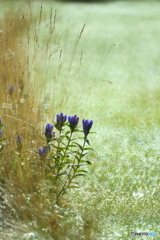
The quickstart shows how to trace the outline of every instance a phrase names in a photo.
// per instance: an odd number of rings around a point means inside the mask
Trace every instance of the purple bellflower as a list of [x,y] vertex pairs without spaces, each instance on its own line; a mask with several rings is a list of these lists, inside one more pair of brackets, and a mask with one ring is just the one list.
[[9,94],[12,96],[14,91],[14,85],[10,85],[8,89]]
[[46,147],[42,147],[38,149],[39,153],[39,155],[41,159],[42,160],[46,158],[48,152],[48,148]]
[[0,118],[0,126],[4,125],[3,124],[2,118]]
[[57,114],[56,117],[57,122],[55,126],[57,129],[58,130],[61,132],[63,126],[67,119],[67,115],[63,114],[65,113],[59,113],[61,114]]
[[46,127],[45,132],[45,136],[47,140],[48,143],[53,136],[54,138],[55,133],[51,131],[53,131],[53,128],[54,126],[50,124],[47,124]]
[[22,148],[22,139],[20,135],[18,135],[17,138],[17,147],[20,152]]
[[93,124],[93,121],[91,120],[85,120],[83,119],[82,123],[83,127],[83,130],[85,137],[86,140],[87,136],[88,135]]
[[79,116],[78,118],[75,114],[74,116],[69,116],[68,119],[69,125],[72,132],[73,132],[76,127],[77,126],[79,121]]

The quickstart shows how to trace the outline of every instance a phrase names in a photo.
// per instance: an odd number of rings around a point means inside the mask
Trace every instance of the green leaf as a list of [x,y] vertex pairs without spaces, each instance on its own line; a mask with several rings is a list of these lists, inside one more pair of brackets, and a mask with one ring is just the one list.
[[68,141],[70,141],[70,137],[66,135],[65,136]]
[[65,132],[65,136],[71,133],[72,132],[68,130],[68,131]]
[[89,165],[93,165],[92,164],[91,162],[87,160],[88,161],[81,160],[79,165],[81,166],[89,164]]
[[77,127],[74,131],[75,132],[82,132],[83,134],[83,130],[79,130]]
[[72,144],[71,143],[68,147],[68,148],[77,147],[76,145]]
[[84,172],[84,173],[88,173],[88,171],[86,170],[78,170],[75,172],[79,173]]
[[66,171],[61,173],[60,173],[56,175],[54,175],[52,176],[57,177],[65,175],[69,175]]
[[78,159],[76,160],[80,161],[80,156],[79,158],[76,154],[75,159]]
[[50,143],[49,145],[57,149],[59,147],[57,145],[53,144]]
[[89,161],[86,161],[87,164],[91,165],[93,164]]
[[80,187],[75,185],[72,185],[68,186],[68,188],[78,188]]
[[76,142],[71,142],[77,145],[82,151],[83,149],[83,147],[79,144]]
[[80,174],[75,174],[73,178],[81,176],[87,176],[85,174],[79,173]]
[[84,139],[87,144],[90,145],[89,141],[86,137],[86,139]]
[[87,155],[88,154],[90,153],[85,153],[83,154],[82,154],[81,158]]
[[37,135],[39,138],[45,141],[46,141],[46,138],[42,137],[41,135]]
[[81,156],[81,153],[78,151],[80,150],[76,151],[72,151],[73,154]]
[[84,148],[84,150],[95,150],[92,148]]
[[7,138],[1,138],[0,141],[1,142],[5,141]]

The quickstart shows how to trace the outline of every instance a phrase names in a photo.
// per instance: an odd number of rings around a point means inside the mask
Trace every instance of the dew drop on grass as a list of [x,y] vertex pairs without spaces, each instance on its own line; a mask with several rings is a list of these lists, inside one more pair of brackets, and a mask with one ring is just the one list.
[[16,210],[12,208],[11,211],[12,212],[15,214],[16,212]]
[[144,193],[140,192],[133,192],[133,194],[132,194],[135,199],[136,197],[136,199],[144,197]]
[[50,104],[43,104],[43,108],[45,109],[49,109],[50,108]]
[[31,110],[35,113],[39,112],[38,111],[38,108],[34,108]]
[[5,103],[3,103],[2,107],[5,108],[7,108],[7,104]]
[[25,102],[25,99],[21,99],[20,102],[23,103]]
[[129,151],[127,150],[125,150],[125,155],[129,155]]
[[26,207],[25,209],[25,206],[22,206],[18,209],[22,212],[25,211]]
[[143,144],[143,141],[140,139],[139,138],[136,142],[137,145],[139,145]]
[[30,197],[27,197],[26,200],[26,202],[29,202],[30,201]]
[[22,238],[26,240],[27,240],[35,238],[35,234],[31,232],[32,233],[25,233]]

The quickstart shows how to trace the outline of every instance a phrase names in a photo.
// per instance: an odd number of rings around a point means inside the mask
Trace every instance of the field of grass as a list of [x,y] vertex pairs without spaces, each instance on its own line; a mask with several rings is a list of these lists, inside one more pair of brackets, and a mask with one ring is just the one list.
[[[160,26],[159,1],[118,1],[98,3],[82,3],[47,1],[35,1],[31,4],[20,1],[15,1],[17,5],[8,1],[0,3],[1,18],[5,19],[5,13],[12,8],[19,11],[20,23],[15,21],[15,29],[23,29],[18,34],[18,40],[14,41],[13,35],[9,36],[8,45],[3,46],[5,58],[5,64],[1,64],[1,72],[11,69],[5,76],[1,74],[0,105],[0,115],[7,126],[5,135],[10,134],[11,144],[8,151],[13,151],[14,145],[13,136],[20,135],[29,136],[30,144],[25,143],[25,149],[30,148],[34,150],[39,147],[42,142],[37,138],[34,142],[30,141],[42,133],[46,123],[55,121],[55,114],[63,112],[69,115],[77,114],[82,119],[94,120],[93,129],[96,133],[89,136],[90,142],[95,151],[86,157],[93,163],[86,168],[89,172],[85,178],[79,179],[80,189],[71,189],[63,200],[63,206],[54,206],[54,212],[50,211],[44,204],[51,206],[51,200],[39,198],[39,192],[33,201],[27,205],[28,216],[23,216],[23,210],[20,211],[22,220],[28,224],[30,231],[37,233],[35,239],[78,240],[99,240],[122,239],[126,240],[136,238],[130,236],[130,232],[156,232],[160,234],[159,228],[160,214],[160,187],[159,170],[160,148],[160,87],[159,83],[160,75],[160,50],[159,46],[160,38]],[[6,97],[5,91],[12,83],[12,75],[20,88],[22,83],[16,79],[23,79],[25,85],[24,89],[26,93],[25,104],[18,113],[3,104],[5,99],[8,105],[14,96]],[[22,176],[15,177],[1,164],[6,177],[10,180],[20,180],[22,185],[30,192],[34,192],[36,187],[31,174],[27,177],[28,185],[24,181]],[[14,193],[15,199],[21,206],[27,204],[22,197],[18,198],[18,194],[24,194],[19,190],[13,190],[11,183],[7,188]],[[5,32],[6,26],[0,24],[0,28]],[[22,98],[19,93],[17,100],[23,103]],[[17,50],[19,57],[17,63],[15,55]],[[54,223],[47,219],[53,215]],[[37,213],[41,214],[41,219],[37,220]],[[149,239],[160,239],[156,235]],[[146,239],[139,235],[136,239]],[[30,190],[29,184],[34,184]],[[0,62],[4,62],[2,56]],[[34,124],[28,128],[28,124]],[[15,62],[15,68],[13,63],[12,58]],[[14,18],[14,13],[10,16]]]

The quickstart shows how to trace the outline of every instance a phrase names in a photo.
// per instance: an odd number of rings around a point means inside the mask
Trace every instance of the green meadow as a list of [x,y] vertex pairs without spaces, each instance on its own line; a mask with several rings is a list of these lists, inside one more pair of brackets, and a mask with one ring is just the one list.
[[[34,179],[31,175],[27,178],[28,186],[25,182],[23,172],[18,168],[17,172],[12,171],[13,165],[9,163],[9,153],[1,163],[1,185],[9,196],[7,201],[11,201],[16,211],[12,218],[18,216],[20,222],[23,222],[23,231],[14,236],[10,239],[32,239],[22,236],[32,231],[35,235],[34,239],[77,240],[147,239],[143,236],[131,237],[129,232],[138,232],[159,233],[159,236],[148,236],[149,239],[160,239],[159,223],[160,219],[160,183],[159,174],[160,144],[160,84],[160,46],[160,1],[107,1],[97,2],[39,1],[0,1],[0,15],[1,19],[0,28],[1,46],[3,50],[1,55],[0,76],[1,85],[0,94],[0,116],[6,126],[5,138],[9,137],[11,143],[6,146],[10,154],[15,147],[14,137],[20,134],[25,140],[25,151],[32,149],[29,154],[39,148],[42,142],[39,136],[44,133],[45,124],[55,122],[55,114],[62,112],[68,115],[76,115],[80,117],[79,128],[83,119],[93,120],[92,134],[88,136],[93,149],[87,157],[92,164],[83,168],[88,171],[85,177],[78,177],[79,188],[71,188],[64,196],[60,205],[54,204],[54,208],[50,207],[52,200],[45,192],[43,200],[38,194],[42,188],[37,188],[37,196],[30,202],[39,179]],[[11,96],[5,91],[12,83],[25,92],[23,96],[19,93]],[[8,104],[18,104],[19,100],[19,112]],[[0,240],[5,239],[5,230],[0,228],[3,236]],[[24,160],[26,174],[30,168]],[[24,88],[22,88],[20,79],[24,80]],[[15,18],[15,30],[12,29],[13,23]],[[37,214],[42,215],[39,221]],[[19,195],[25,195],[25,200]],[[11,26],[7,33],[7,26]],[[17,215],[17,208],[21,209]],[[27,209],[23,210],[27,203]],[[4,212],[2,218],[6,218]],[[33,189],[29,186],[33,185]]]

